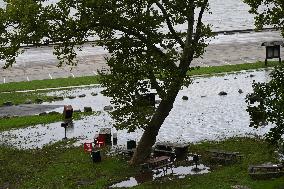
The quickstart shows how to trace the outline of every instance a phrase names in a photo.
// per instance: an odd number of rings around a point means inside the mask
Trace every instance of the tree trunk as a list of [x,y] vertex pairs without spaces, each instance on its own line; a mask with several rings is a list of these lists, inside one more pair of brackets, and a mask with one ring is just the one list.
[[145,130],[140,140],[133,156],[130,162],[131,165],[138,165],[144,162],[150,155],[152,150],[152,146],[156,143],[156,138],[163,123],[166,118],[173,107],[173,103],[175,102],[175,99],[179,91],[180,86],[179,88],[180,85],[176,85],[172,91],[170,93],[170,97],[164,100],[162,100],[151,120],[148,127]]

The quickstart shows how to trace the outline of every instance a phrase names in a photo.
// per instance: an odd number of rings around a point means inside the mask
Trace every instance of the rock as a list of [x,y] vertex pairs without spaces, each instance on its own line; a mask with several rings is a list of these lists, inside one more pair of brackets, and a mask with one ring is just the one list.
[[51,115],[57,115],[61,113],[58,112],[52,111],[47,114]]
[[252,74],[251,73],[249,77],[251,77],[251,78],[256,76]]
[[13,106],[13,102],[9,101],[5,102],[2,104],[5,106]]
[[77,110],[72,111],[75,113],[76,112],[77,113],[81,113],[81,110],[79,109]]
[[201,96],[201,98],[205,98],[207,96]]
[[160,104],[161,100],[155,100],[155,104]]
[[187,96],[183,96],[182,99],[183,100],[188,100],[188,97]]
[[224,80],[230,80],[226,78],[225,78]]
[[58,101],[63,100],[64,100],[64,98],[60,96],[54,96],[53,99],[54,100]]
[[242,89],[239,89],[238,92],[240,94],[244,93],[243,92]]
[[234,77],[234,79],[237,79],[237,77]]
[[71,99],[75,99],[77,97],[75,96],[68,96],[67,98]]
[[109,105],[110,106],[105,106],[104,109],[105,111],[109,111],[113,110],[113,107]]
[[92,112],[92,108],[90,107],[84,107],[84,112]]
[[236,186],[231,186],[232,189],[251,189],[249,187],[240,185],[234,185]]
[[23,103],[26,104],[32,104],[32,100],[28,99]]
[[86,94],[82,94],[77,97],[81,98],[86,97]]
[[48,114],[45,112],[43,112],[38,115],[40,116],[44,116]]
[[43,103],[43,100],[39,98],[35,99],[35,101],[38,105],[39,104]]
[[227,95],[227,92],[222,91],[217,95],[223,96]]
[[97,96],[99,94],[95,92],[92,92],[91,95],[93,96]]

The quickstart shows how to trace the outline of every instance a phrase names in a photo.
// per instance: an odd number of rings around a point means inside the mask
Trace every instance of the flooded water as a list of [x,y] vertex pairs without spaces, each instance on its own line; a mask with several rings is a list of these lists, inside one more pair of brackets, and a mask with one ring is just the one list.
[[201,164],[197,166],[197,170],[195,166],[181,166],[169,168],[159,169],[148,172],[146,172],[139,174],[134,177],[131,177],[128,179],[112,185],[111,184],[110,188],[114,188],[131,187],[136,186],[145,182],[158,180],[164,178],[169,178],[169,176],[171,176],[179,178],[183,178],[188,175],[204,174],[209,173],[210,168],[202,164]]
[[[254,28],[254,24],[253,15],[252,15],[248,13],[249,7],[249,6],[245,4],[242,0],[210,0],[209,3],[210,3],[210,7],[212,14],[206,14],[204,18],[205,22],[205,23],[210,24],[212,25],[212,29],[215,31],[242,29]],[[57,2],[59,0],[50,0],[42,3],[46,4],[49,4]],[[176,27],[176,29],[181,30],[185,30],[183,29],[187,26],[183,25],[181,25]],[[0,0],[0,7],[5,7],[3,0]]]
[[[217,140],[232,136],[261,135],[268,131],[269,127],[261,128],[257,130],[249,127],[250,118],[246,110],[247,105],[245,99],[246,94],[252,92],[252,81],[265,82],[269,80],[269,71],[262,70],[253,72],[244,72],[237,74],[233,74],[222,76],[216,76],[205,78],[195,78],[193,84],[188,87],[181,90],[177,97],[172,110],[162,126],[157,137],[157,142],[184,143],[193,143],[205,140]],[[104,106],[110,105],[110,99],[100,94],[101,88],[95,87],[96,88],[78,89],[50,93],[50,95],[69,96],[71,95],[78,96],[74,99],[67,98],[63,100],[44,104],[55,105],[71,104],[75,109],[83,110],[84,106],[90,106],[95,111],[100,111],[99,115],[89,116],[81,120],[74,121],[73,126],[67,129],[67,138],[78,138],[78,145],[88,141],[93,141],[93,137],[98,133],[101,128],[111,128],[113,134],[116,131],[118,139],[118,146],[126,147],[126,140],[133,140],[139,141],[143,131],[139,130],[128,134],[126,130],[117,130],[113,127],[113,121],[110,117],[107,111],[104,111]],[[64,128],[60,127],[61,122],[44,125],[38,125],[26,128],[7,131],[0,133],[0,143],[11,145],[20,148],[35,148],[61,140],[64,136]],[[217,95],[222,91],[229,93],[224,96]],[[189,96],[188,101],[182,100],[182,96]],[[86,94],[85,98],[79,98],[79,94]],[[59,112],[63,112],[63,108],[54,109]],[[99,94],[95,96],[91,95],[92,91]],[[240,88],[244,93],[239,93]]]

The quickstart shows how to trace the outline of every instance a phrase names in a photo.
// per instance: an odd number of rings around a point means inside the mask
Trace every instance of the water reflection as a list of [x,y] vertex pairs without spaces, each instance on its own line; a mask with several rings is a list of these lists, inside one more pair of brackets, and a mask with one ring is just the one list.
[[198,169],[195,168],[195,166],[181,166],[164,169],[163,168],[151,171],[145,172],[139,174],[134,177],[131,177],[128,179],[112,185],[112,186],[109,187],[111,188],[132,187],[145,182],[152,181],[169,176],[174,176],[178,178],[183,178],[187,175],[189,175],[204,174],[209,173],[210,168],[202,164],[200,164],[199,166],[198,164]]

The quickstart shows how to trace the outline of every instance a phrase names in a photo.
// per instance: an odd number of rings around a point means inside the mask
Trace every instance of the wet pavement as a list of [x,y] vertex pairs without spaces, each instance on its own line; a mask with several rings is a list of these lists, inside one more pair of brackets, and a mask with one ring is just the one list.
[[63,109],[63,105],[46,105],[28,104],[30,105],[26,105],[8,106],[1,106],[0,109],[0,119],[1,117],[12,116],[21,116],[34,115],[39,114],[44,112],[53,110],[60,107]]

